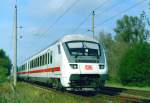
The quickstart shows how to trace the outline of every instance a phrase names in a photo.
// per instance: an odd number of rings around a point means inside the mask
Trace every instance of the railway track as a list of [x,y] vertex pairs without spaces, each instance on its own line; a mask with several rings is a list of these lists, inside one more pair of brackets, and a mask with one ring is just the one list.
[[150,99],[150,92],[148,91],[137,90],[129,89],[122,88],[110,87],[106,87],[100,91],[111,95],[118,95],[116,94],[121,95],[126,95],[134,97],[137,97],[143,99]]
[[106,98],[108,98],[113,101],[114,99],[114,101],[118,101],[122,103],[150,103],[150,93],[145,91],[134,90],[128,89],[119,88],[109,87],[105,87],[105,88],[99,91],[99,93],[100,93],[104,94]]
[[139,90],[135,90],[119,88],[111,87],[105,87],[97,92],[74,92],[70,91],[66,92],[62,92],[55,89],[51,88],[46,85],[34,83],[29,83],[33,85],[37,88],[42,89],[46,91],[52,91],[57,94],[57,93],[65,95],[72,96],[78,98],[84,99],[90,102],[91,103],[108,103],[108,100],[111,103],[117,103],[115,102],[120,103],[150,103],[150,92],[141,91]]

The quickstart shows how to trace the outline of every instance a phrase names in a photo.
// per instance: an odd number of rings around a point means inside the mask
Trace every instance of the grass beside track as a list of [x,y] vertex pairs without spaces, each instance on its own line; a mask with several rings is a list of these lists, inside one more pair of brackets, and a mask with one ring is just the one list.
[[14,93],[12,88],[10,84],[11,83],[5,82],[7,83],[0,84],[0,103],[89,103],[89,102],[83,99],[75,97],[73,97],[61,94],[57,94],[52,91],[49,90],[47,91],[39,89],[29,84],[23,83],[22,82],[18,83],[16,88],[16,92]]
[[122,84],[116,83],[108,82],[107,81],[106,86],[110,87],[114,87],[121,88],[130,89],[137,90],[146,91],[150,92],[150,87],[144,87],[130,86],[123,86]]
[[[62,93],[62,92],[49,89],[39,88],[41,87],[34,86],[31,84],[23,82],[18,82],[17,85],[15,92],[14,92],[12,87],[10,83],[9,82],[5,82],[5,83],[0,84],[0,103],[125,103],[127,102],[121,102],[119,98],[118,97],[119,95],[117,91],[114,95],[109,95],[101,92],[95,95],[95,93],[93,96],[92,92],[90,95],[90,92],[85,94],[83,92],[83,94],[79,92],[75,93],[69,92]],[[144,103],[150,103],[148,102],[141,102]],[[127,103],[132,103],[133,102],[129,102]]]

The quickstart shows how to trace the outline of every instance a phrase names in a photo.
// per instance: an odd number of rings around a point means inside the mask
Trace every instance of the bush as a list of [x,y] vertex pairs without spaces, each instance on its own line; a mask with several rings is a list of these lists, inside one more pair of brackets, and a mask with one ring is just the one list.
[[123,85],[128,85],[145,86],[150,86],[150,44],[144,43],[142,44],[137,44],[133,46],[128,50],[122,58],[121,61],[119,68],[118,75],[119,73],[120,80]]
[[7,78],[8,74],[8,69],[4,68],[5,67],[0,67],[0,83],[4,82]]
[[9,58],[6,54],[5,51],[4,52],[1,48],[0,51],[0,83],[5,81],[10,73],[11,66],[11,62]]

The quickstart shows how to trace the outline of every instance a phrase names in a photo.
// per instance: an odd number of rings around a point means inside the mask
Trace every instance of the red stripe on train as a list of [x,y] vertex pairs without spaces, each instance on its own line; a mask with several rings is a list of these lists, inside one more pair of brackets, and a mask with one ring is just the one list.
[[17,72],[17,74],[28,74],[37,73],[50,72],[60,72],[60,67],[55,67],[53,68],[41,69],[29,71],[27,72]]

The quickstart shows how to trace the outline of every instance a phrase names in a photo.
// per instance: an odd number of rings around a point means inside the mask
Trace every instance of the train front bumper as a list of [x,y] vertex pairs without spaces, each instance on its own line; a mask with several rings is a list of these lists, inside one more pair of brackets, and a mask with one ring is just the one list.
[[84,87],[92,88],[95,87],[93,88],[100,87],[102,84],[103,86],[105,81],[108,77],[108,75],[106,74],[100,74],[102,75],[98,74],[73,74],[71,75],[69,81],[70,79],[70,87],[81,87],[85,88]]

